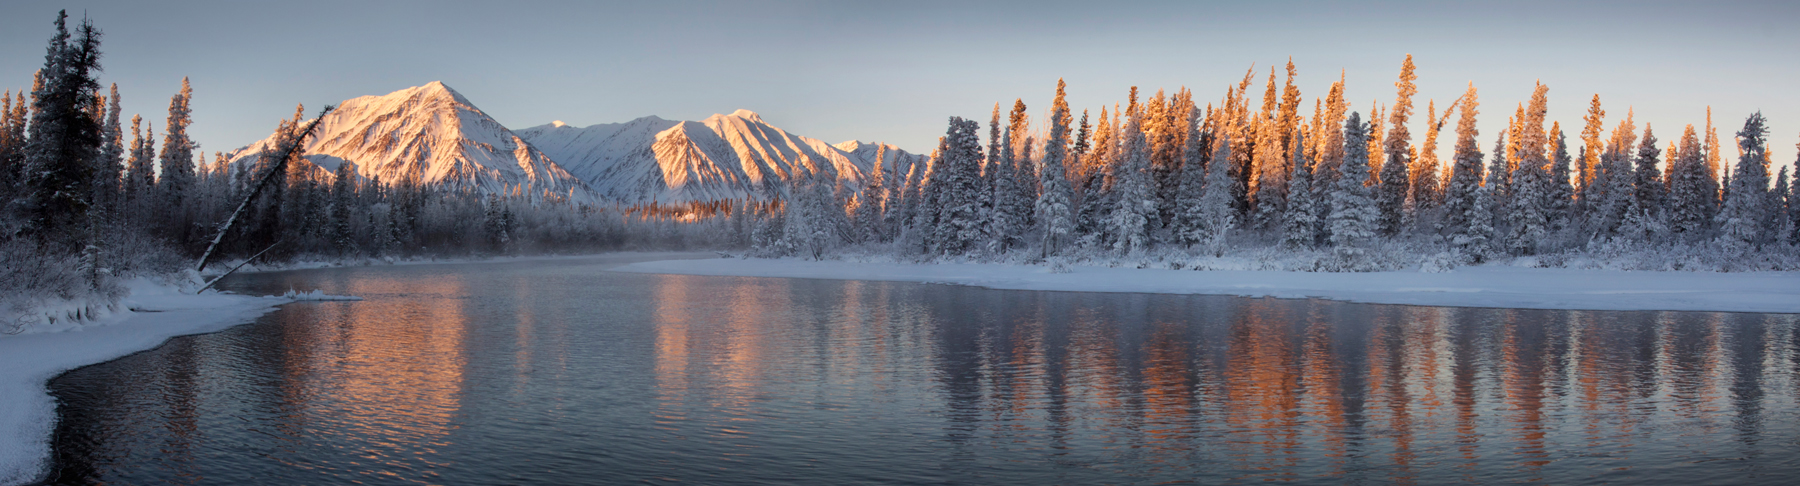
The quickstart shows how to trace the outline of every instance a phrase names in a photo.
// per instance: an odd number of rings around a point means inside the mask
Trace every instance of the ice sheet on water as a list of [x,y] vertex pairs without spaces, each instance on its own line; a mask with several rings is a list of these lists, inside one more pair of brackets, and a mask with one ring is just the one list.
[[316,289],[309,291],[298,291],[290,288],[282,297],[298,301],[360,301],[365,300],[361,297],[325,294],[322,290]]

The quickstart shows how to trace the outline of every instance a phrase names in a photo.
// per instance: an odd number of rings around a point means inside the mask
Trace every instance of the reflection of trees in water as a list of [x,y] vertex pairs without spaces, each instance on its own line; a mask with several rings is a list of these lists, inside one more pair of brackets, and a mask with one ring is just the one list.
[[[685,449],[663,463],[748,451],[758,460],[781,460],[765,438],[803,440],[817,413],[856,419],[845,428],[875,432],[867,448],[896,447],[924,453],[950,475],[1053,463],[1050,482],[1076,482],[1100,473],[1125,478],[1273,479],[1383,482],[1514,481],[1586,478],[1590,468],[1603,480],[1643,479],[1636,470],[1610,471],[1662,458],[1755,457],[1769,454],[1783,436],[1767,432],[1800,401],[1800,341],[1793,316],[1649,312],[1590,312],[1360,305],[1325,301],[1189,296],[998,291],[943,285],[662,276],[644,279],[641,333],[644,413],[657,422],[638,434],[670,432]],[[275,436],[296,437],[348,422],[393,433],[387,453],[412,454],[419,444],[447,444],[471,390],[517,398],[594,358],[567,334],[577,328],[528,303],[555,292],[553,283],[514,285],[497,304],[469,305],[457,280],[363,280],[330,291],[363,295],[414,294],[425,298],[290,306],[281,319],[343,325],[286,325],[254,336],[253,354],[218,355],[190,344],[167,346],[145,356],[153,364],[133,375],[165,392],[153,397],[163,420],[121,426],[156,438],[156,449],[179,453],[203,446],[209,386],[240,386],[197,379],[230,358],[267,374],[233,378],[245,382],[283,376],[267,393],[235,398],[264,415]],[[488,363],[500,367],[470,383],[460,375],[474,349],[505,348]],[[473,318],[507,320],[509,328],[467,330]],[[168,455],[169,478],[196,459]]]

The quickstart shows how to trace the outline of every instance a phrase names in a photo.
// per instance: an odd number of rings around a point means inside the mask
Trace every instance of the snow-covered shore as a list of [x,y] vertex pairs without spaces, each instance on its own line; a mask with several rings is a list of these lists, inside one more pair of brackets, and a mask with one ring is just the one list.
[[158,346],[171,337],[210,332],[245,323],[294,299],[277,297],[254,297],[210,292],[200,295],[184,294],[171,287],[136,281],[129,285],[131,292],[121,303],[119,312],[79,326],[61,326],[17,335],[0,336],[0,485],[18,484],[39,479],[50,457],[50,440],[55,424],[55,403],[47,389],[47,381],[64,371],[113,359]]
[[1490,266],[1460,267],[1445,273],[1409,271],[1354,273],[1271,271],[1204,271],[1071,266],[1068,273],[1053,273],[1044,266],[968,263],[927,264],[722,258],[718,259],[643,262],[617,267],[613,271],[668,274],[926,282],[978,286],[992,289],[1230,295],[1250,297],[1317,298],[1365,303],[1473,307],[1592,310],[1654,310],[1800,313],[1800,272],[1755,272],[1733,273],[1624,271]]

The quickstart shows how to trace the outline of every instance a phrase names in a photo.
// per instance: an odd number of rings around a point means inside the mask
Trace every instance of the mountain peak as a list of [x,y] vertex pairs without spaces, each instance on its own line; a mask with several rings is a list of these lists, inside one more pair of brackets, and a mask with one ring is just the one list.
[[752,111],[744,109],[737,109],[728,116],[742,118],[758,122],[763,122],[763,121],[758,114]]
[[560,120],[555,120],[550,123],[551,126],[559,128],[567,125],[566,123]]
[[[461,189],[472,189],[491,194],[540,196],[547,195],[588,198],[585,184],[439,80],[424,85],[406,88],[384,95],[363,96],[339,103],[339,108],[321,118],[315,135],[307,140],[304,150],[306,159],[323,170],[333,170],[344,161],[355,162],[359,176],[392,182],[406,180]],[[273,148],[273,137],[232,153],[232,164],[253,163],[262,151]]]

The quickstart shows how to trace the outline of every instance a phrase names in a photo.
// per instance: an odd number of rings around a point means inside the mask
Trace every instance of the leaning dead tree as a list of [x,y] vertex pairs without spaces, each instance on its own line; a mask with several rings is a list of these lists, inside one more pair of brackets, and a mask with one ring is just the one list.
[[[208,247],[199,260],[195,270],[202,271],[214,256],[219,244],[256,197],[280,174],[285,171],[287,165],[304,144],[307,137],[311,136],[324,116],[333,110],[335,106],[327,105],[321,110],[320,114],[307,125],[286,145],[278,148],[282,152],[276,164],[265,174],[260,179],[250,192],[243,199],[228,219],[221,225]],[[259,256],[269,250],[266,249],[256,255]]]

